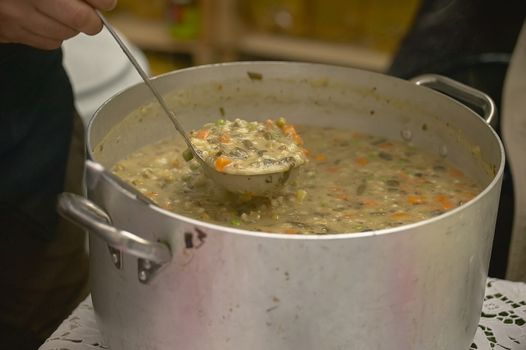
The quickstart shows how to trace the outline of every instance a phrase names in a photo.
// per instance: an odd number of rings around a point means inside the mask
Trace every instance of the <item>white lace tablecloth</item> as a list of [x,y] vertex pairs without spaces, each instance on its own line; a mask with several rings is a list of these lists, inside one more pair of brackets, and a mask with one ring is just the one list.
[[[488,279],[482,313],[479,325],[470,350],[526,350],[526,284],[495,279]],[[82,350],[109,349],[103,342],[96,324],[91,298],[89,297],[83,301],[42,346],[38,350]]]

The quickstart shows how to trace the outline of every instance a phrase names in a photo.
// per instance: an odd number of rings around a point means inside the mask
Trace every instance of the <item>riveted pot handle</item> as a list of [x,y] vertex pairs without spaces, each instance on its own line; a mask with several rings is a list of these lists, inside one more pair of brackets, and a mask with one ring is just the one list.
[[470,104],[481,108],[482,112],[482,117],[489,125],[493,126],[495,118],[496,110],[495,104],[489,95],[471,87],[449,78],[440,75],[431,74],[414,77],[411,81],[418,85],[427,87],[438,91],[454,98],[461,102]]
[[58,199],[58,212],[64,217],[102,239],[110,246],[130,255],[150,261],[156,264],[161,265],[171,260],[171,252],[167,245],[155,242],[151,242],[129,232],[122,230],[116,228],[110,224],[111,221],[109,217],[103,210],[87,199],[81,196],[71,193],[61,193]]

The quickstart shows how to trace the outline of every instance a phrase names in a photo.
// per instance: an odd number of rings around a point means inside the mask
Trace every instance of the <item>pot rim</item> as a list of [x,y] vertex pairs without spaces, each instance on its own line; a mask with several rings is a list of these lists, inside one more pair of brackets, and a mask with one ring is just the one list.
[[[202,221],[169,211],[153,204],[146,204],[150,209],[174,219],[196,226],[207,228],[216,231],[232,234],[261,238],[300,240],[308,241],[315,240],[331,240],[355,238],[362,238],[380,236],[401,232],[410,231],[414,228],[421,226],[429,225],[453,215],[469,207],[493,190],[503,176],[505,164],[505,156],[504,147],[500,138],[494,129],[472,110],[465,105],[456,100],[431,89],[439,98],[446,98],[449,103],[455,103],[469,111],[472,116],[489,129],[498,144],[500,156],[500,163],[491,182],[471,200],[452,210],[431,218],[408,224],[384,229],[350,233],[314,234],[310,235],[263,232],[246,230]],[[273,65],[285,65],[323,67],[357,71],[364,72],[360,69],[335,65],[316,63],[285,61],[243,61],[239,62],[216,63],[189,67],[169,72],[150,78],[154,80],[184,72],[228,66],[249,66],[254,64]],[[143,82],[139,82],[115,94],[103,103],[97,110],[90,121],[86,130],[87,158],[99,164],[93,158],[91,141],[89,137],[94,122],[100,111],[117,97],[125,93],[136,86],[145,84]],[[103,177],[114,185],[121,192],[132,199],[136,199],[135,195],[123,187],[116,181],[112,179],[112,175],[104,167]],[[414,84],[407,80],[375,72],[366,72],[372,75],[380,76],[384,79],[396,80],[410,86],[416,86],[420,88],[425,88]]]

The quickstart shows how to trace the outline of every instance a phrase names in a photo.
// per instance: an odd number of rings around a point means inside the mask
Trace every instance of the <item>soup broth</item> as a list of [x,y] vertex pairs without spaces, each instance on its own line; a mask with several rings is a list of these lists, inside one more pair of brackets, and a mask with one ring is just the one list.
[[326,234],[360,232],[382,229],[420,221],[442,214],[472,199],[481,189],[479,184],[442,158],[414,147],[409,143],[341,129],[312,126],[296,126],[303,140],[310,161],[301,167],[298,177],[288,182],[281,192],[271,197],[254,197],[249,194],[241,195],[228,193],[202,174],[199,164],[194,160],[186,162],[181,154],[187,148],[181,138],[167,139],[140,149],[116,164],[111,171],[135,187],[159,206],[182,215],[217,224],[255,231],[295,234]]

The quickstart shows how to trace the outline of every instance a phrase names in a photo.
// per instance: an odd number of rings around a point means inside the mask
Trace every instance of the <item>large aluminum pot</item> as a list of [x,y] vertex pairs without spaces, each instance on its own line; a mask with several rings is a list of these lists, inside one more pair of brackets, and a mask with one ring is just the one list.
[[[253,350],[420,349],[467,349],[472,341],[479,319],[495,224],[504,163],[503,145],[488,123],[495,112],[492,101],[484,94],[439,76],[425,76],[413,83],[374,73],[347,68],[303,63],[250,62],[205,66],[178,71],[156,78],[155,83],[188,129],[200,126],[210,117],[219,118],[224,110],[226,116],[254,119],[283,116],[296,123],[344,127],[408,141],[445,157],[482,183],[485,189],[473,200],[450,212],[428,220],[392,229],[351,234],[308,236],[251,232],[201,222],[157,208],[109,173],[112,164],[138,148],[176,132],[143,84],[137,85],[115,96],[102,106],[90,124],[88,132],[87,192],[89,200],[66,194],[60,200],[60,212],[89,229],[92,276],[92,297],[99,327],[111,350],[192,350],[249,349]],[[434,89],[456,97],[480,110],[483,119],[471,109]]]

